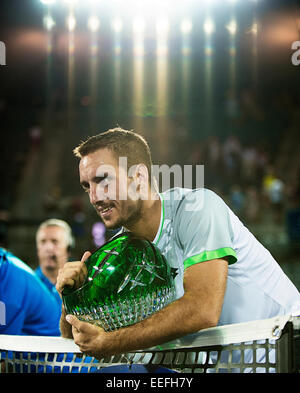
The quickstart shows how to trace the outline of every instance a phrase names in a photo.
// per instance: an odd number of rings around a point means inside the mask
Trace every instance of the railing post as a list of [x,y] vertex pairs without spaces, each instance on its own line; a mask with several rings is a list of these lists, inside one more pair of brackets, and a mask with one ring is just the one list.
[[292,321],[288,321],[284,327],[281,334],[280,338],[276,342],[276,373],[291,373],[295,372],[294,360],[293,325]]

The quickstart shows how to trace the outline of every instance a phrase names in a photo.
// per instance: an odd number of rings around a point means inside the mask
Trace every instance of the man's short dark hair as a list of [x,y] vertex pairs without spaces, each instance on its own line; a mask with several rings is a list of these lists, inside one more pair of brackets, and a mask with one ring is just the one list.
[[147,167],[150,183],[151,175],[152,159],[150,149],[148,144],[144,138],[133,131],[125,130],[119,127],[117,127],[94,136],[89,137],[86,141],[83,142],[73,150],[76,157],[81,158],[98,150],[106,148],[110,150],[115,154],[117,159],[120,157],[126,157],[128,168],[130,168],[135,165],[143,164]]

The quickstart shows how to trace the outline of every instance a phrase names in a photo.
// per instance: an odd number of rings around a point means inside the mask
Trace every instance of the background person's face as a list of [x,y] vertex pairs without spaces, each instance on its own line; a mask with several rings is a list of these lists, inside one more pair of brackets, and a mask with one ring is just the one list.
[[38,231],[36,240],[37,242],[37,250],[39,262],[42,270],[50,272],[57,271],[61,268],[68,259],[67,240],[66,233],[64,229],[58,226],[49,226],[42,228]]
[[100,149],[82,158],[79,165],[80,182],[84,190],[89,194],[90,202],[93,206],[101,218],[108,229],[115,229],[124,226],[128,226],[140,218],[141,200],[134,200],[129,197],[128,192],[133,180],[127,176],[127,169],[119,165],[119,161],[113,153],[108,149]]

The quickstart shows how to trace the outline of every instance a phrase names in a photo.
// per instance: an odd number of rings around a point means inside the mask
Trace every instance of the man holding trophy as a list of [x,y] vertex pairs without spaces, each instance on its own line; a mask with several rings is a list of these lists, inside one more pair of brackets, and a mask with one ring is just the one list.
[[[300,295],[296,288],[283,272],[270,253],[257,240],[219,196],[207,189],[197,189],[175,188],[159,194],[151,173],[152,161],[149,147],[144,138],[132,132],[116,128],[90,138],[75,149],[74,153],[80,160],[79,165],[80,183],[89,196],[90,202],[108,229],[121,229],[115,244],[104,245],[101,262],[88,263],[92,257],[90,252],[85,252],[81,260],[64,266],[59,272],[56,288],[66,299],[69,292],[83,299],[79,292],[95,281],[95,287],[85,297],[90,299],[88,303],[93,304],[99,323],[95,323],[91,307],[64,301],[60,326],[63,337],[72,338],[82,351],[99,359],[103,357],[159,345],[209,327],[269,318],[293,312],[300,309]],[[123,265],[119,259],[128,260],[128,270],[123,270],[118,284],[112,288],[110,283],[112,271],[116,275]],[[109,311],[105,310],[105,300],[97,302],[103,292],[109,294],[107,302],[113,298]],[[136,313],[139,299],[145,299],[139,318],[127,317]],[[102,318],[112,321],[110,330],[105,323],[100,323]],[[96,284],[96,276],[100,281],[101,274],[108,278]],[[121,158],[125,158],[129,171],[122,164]],[[160,264],[155,263],[162,256],[166,260]],[[163,305],[159,309],[152,306],[157,302]],[[128,248],[132,250],[125,259],[124,254]],[[155,287],[151,293],[146,291],[155,283]],[[149,251],[152,246],[154,250],[152,259]],[[124,310],[126,300],[130,311]],[[121,298],[124,290],[128,290],[127,295]],[[128,234],[134,237],[128,243]],[[149,307],[155,311],[147,314]],[[162,282],[169,284],[162,289]],[[124,323],[116,323],[123,318]],[[135,238],[142,239],[135,243]]]

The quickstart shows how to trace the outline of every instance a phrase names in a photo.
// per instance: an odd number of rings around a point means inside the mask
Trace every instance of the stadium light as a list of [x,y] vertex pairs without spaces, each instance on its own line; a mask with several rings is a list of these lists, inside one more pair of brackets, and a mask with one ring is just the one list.
[[96,32],[99,29],[100,23],[99,19],[95,16],[91,16],[88,21],[88,27],[92,32]]
[[190,20],[186,19],[182,21],[181,26],[181,30],[183,34],[189,34],[191,32],[192,28],[192,22]]
[[49,5],[53,4],[57,1],[55,0],[40,0],[42,4]]
[[226,27],[230,34],[233,35],[236,33],[237,29],[237,25],[235,20],[232,20]]
[[211,19],[206,19],[203,26],[204,32],[208,35],[209,35],[213,33],[215,28],[214,25],[214,24]]
[[258,33],[258,25],[255,21],[255,24],[254,22],[251,28],[250,28],[249,32],[255,35]]
[[73,4],[77,3],[78,0],[64,0],[64,2],[70,5],[74,5]]
[[157,33],[160,34],[164,34],[168,32],[169,28],[169,21],[165,18],[160,18],[159,20],[158,18],[156,25]]
[[54,26],[55,26],[55,22],[52,17],[48,15],[49,16],[45,16],[44,20],[44,24],[45,28],[49,31],[51,31]]
[[115,33],[120,33],[122,29],[122,23],[121,19],[117,18],[113,20],[111,25]]
[[133,32],[138,34],[143,32],[145,29],[145,23],[143,19],[141,18],[136,18],[133,22]]
[[70,15],[67,19],[67,26],[69,30],[70,31],[74,31],[76,24],[76,20],[74,16],[72,15]]
[[[150,10],[159,7],[160,9],[169,10],[175,8],[181,8],[183,9],[187,6],[198,6],[211,7],[217,5],[222,2],[219,0],[130,0],[126,2],[125,0],[80,0],[40,0],[40,2],[46,5],[57,3],[63,3],[71,5],[78,3],[82,6],[87,7],[93,6],[92,7],[100,5],[109,3],[111,7],[118,8],[123,7],[130,8],[136,10],[137,8],[141,9]],[[226,3],[232,5],[238,4],[238,0],[226,0],[221,3]],[[247,0],[248,3],[257,3],[259,0]]]

